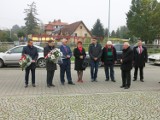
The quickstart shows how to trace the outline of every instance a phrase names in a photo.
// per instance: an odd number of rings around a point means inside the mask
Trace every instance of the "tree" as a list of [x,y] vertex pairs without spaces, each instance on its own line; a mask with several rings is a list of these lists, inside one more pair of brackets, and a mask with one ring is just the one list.
[[113,30],[111,33],[111,37],[116,37],[116,32]]
[[91,29],[92,35],[93,35],[97,37],[104,37],[104,29],[102,23],[101,24],[100,19],[97,19],[96,23],[94,25],[92,31]]
[[28,5],[29,8],[24,10],[26,11],[24,13],[26,14],[26,18],[23,19],[26,21],[25,24],[27,34],[33,34],[37,33],[38,25],[38,21],[39,21],[37,17],[36,19],[36,15],[38,15],[35,2],[31,3],[33,4]]
[[[154,16],[159,16],[160,14],[160,9],[159,9],[157,0],[132,0],[132,4],[128,13],[127,14],[127,26],[132,35],[139,37],[143,40],[145,40],[146,43],[150,42],[151,43],[155,38],[159,31],[156,26],[154,22],[153,21],[157,18]],[[158,24],[160,24],[159,21]]]

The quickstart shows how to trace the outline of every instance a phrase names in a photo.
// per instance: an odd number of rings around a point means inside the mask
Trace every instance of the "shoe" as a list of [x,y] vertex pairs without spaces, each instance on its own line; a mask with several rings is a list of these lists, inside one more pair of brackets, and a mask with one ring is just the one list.
[[113,82],[117,82],[115,80],[111,80]]
[[76,85],[72,82],[67,83],[70,85]]
[[159,81],[158,83],[160,83]]
[[120,88],[124,88],[126,86],[120,86]]
[[55,85],[53,84],[50,85],[51,87],[55,87]]
[[36,85],[34,84],[31,85],[34,87],[36,87]]
[[129,87],[127,86],[123,89],[129,89]]
[[144,82],[144,80],[142,79],[139,80],[142,82]]
[[77,80],[77,82],[80,82],[80,80]]
[[61,84],[64,85],[65,85],[63,81]]
[[134,81],[138,80],[134,78],[133,81]]
[[83,83],[83,80],[80,80],[81,83]]
[[50,88],[50,85],[48,83],[47,87]]
[[94,79],[91,79],[91,82],[94,82]]
[[107,81],[109,81],[109,79],[104,80]]
[[25,87],[26,89],[28,86],[28,84],[26,84]]
[[94,79],[95,82],[98,82],[97,79]]

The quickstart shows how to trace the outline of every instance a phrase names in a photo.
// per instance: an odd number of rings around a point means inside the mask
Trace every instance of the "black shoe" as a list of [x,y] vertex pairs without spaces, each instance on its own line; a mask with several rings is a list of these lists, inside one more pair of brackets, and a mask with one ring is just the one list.
[[47,87],[50,88],[50,85],[48,83]]
[[53,84],[50,85],[51,87],[55,87],[55,85]]
[[72,82],[67,83],[70,85],[76,85]]
[[34,84],[31,85],[34,87],[36,87],[36,85]]
[[159,81],[158,83],[160,83]]
[[133,81],[137,81],[138,80],[134,78]]
[[98,82],[97,79],[94,79],[95,82]]
[[61,82],[62,85],[65,85],[64,82]]
[[124,88],[126,86],[120,86],[120,88]]
[[104,80],[107,81],[109,81],[109,79]]
[[139,80],[142,82],[144,82],[144,80],[142,79]]
[[113,82],[117,82],[115,80],[111,80]]
[[91,79],[91,82],[94,82],[94,79]]
[[127,86],[123,89],[129,89],[129,87]]
[[28,86],[28,84],[26,84],[25,87],[26,89]]

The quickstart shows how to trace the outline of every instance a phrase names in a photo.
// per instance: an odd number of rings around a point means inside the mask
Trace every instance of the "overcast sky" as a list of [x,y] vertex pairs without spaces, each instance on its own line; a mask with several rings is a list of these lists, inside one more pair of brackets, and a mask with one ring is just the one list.
[[[37,6],[37,10],[39,15],[37,17],[46,25],[49,21],[53,21],[55,19],[61,19],[61,21],[70,23],[82,20],[90,30],[97,19],[98,18],[99,18],[103,24],[104,28],[108,27],[108,4],[109,0],[34,0]],[[21,26],[25,24],[24,17],[25,17],[24,10],[26,8],[28,8],[26,4],[30,4],[34,1],[32,0],[0,0],[1,5],[0,10],[0,29],[4,29],[6,28],[10,29],[12,26],[16,24]],[[131,4],[131,0],[110,0],[111,2],[111,22],[110,27],[111,25],[111,30],[116,30],[119,26],[126,25],[126,14],[129,10]]]

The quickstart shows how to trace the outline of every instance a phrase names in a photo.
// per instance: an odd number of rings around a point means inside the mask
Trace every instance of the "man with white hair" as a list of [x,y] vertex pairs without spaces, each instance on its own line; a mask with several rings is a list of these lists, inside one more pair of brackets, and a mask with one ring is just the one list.
[[61,84],[64,85],[65,81],[64,76],[65,78],[65,71],[67,76],[68,82],[68,84],[72,85],[76,85],[72,82],[71,71],[71,62],[70,58],[72,57],[72,52],[69,46],[67,46],[67,44],[68,40],[65,38],[63,38],[62,41],[62,46],[61,44],[60,49],[63,55],[63,61],[61,65],[60,63],[60,74]]
[[104,68],[106,77],[106,81],[109,81],[109,68],[110,70],[110,77],[112,82],[117,82],[115,81],[114,72],[114,64],[116,63],[117,59],[117,55],[115,47],[113,46],[111,41],[107,41],[107,43],[105,47],[104,47],[102,51],[102,55],[101,60],[104,65]]
[[122,80],[122,84],[121,88],[125,88],[126,89],[130,88],[131,82],[131,71],[132,67],[133,53],[132,48],[131,50],[130,46],[128,42],[125,42],[123,45],[123,50],[121,62],[121,66]]

